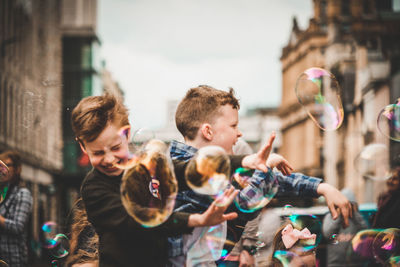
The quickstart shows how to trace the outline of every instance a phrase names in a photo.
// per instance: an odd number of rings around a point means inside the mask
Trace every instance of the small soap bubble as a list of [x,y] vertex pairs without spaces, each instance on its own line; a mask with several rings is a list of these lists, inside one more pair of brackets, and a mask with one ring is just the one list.
[[121,197],[122,203],[130,216],[144,227],[155,227],[167,220],[173,211],[178,188],[176,179],[173,170],[172,163],[166,152],[166,146],[161,140],[151,140],[137,156],[136,163],[124,173],[121,185]]
[[[353,258],[358,258],[363,261],[368,260],[374,260],[373,247],[373,242],[378,234],[382,231],[381,230],[375,229],[365,229],[367,230],[362,230],[357,233],[353,238],[351,241],[351,246],[353,254]],[[347,252],[348,256],[352,254],[348,253]]]
[[63,234],[57,234],[54,238],[54,246],[50,248],[50,254],[55,257],[60,259],[66,257],[69,253],[69,246],[70,248],[69,239]]
[[371,144],[364,147],[361,152],[357,155],[354,161],[355,167],[358,173],[364,177],[375,180],[380,181],[388,179],[392,176],[390,165],[390,155],[389,150],[387,146],[383,144]]
[[305,109],[310,117],[320,129],[327,131],[332,131],[337,129],[341,126],[344,117],[344,113],[340,94],[341,88],[334,75],[328,71],[323,69],[314,67],[306,70],[298,77],[295,88],[296,95],[300,103]]
[[58,260],[52,260],[51,263],[51,267],[58,267],[59,265],[58,264]]
[[43,247],[48,248],[53,248],[56,244],[56,240],[54,239],[59,232],[58,226],[57,223],[50,221],[44,223],[41,229],[42,229],[43,234],[44,238],[44,242]]
[[396,104],[392,104],[387,106],[382,109],[378,116],[377,123],[377,127],[382,134],[387,137],[394,141],[400,142],[400,98],[399,98]]
[[392,257],[388,260],[386,262],[384,266],[387,267],[400,267],[400,256],[396,256]]
[[136,130],[133,135],[132,140],[135,145],[141,145],[145,144],[149,141],[155,138],[155,134],[154,131],[148,128],[141,128],[137,130]]
[[332,234],[329,239],[329,243],[332,244],[336,245],[337,244],[339,243],[338,239],[338,235],[336,234]]

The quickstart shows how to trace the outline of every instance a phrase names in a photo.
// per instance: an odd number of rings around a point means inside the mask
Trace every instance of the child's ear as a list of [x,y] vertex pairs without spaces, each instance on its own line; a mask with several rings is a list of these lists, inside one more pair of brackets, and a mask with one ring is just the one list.
[[79,144],[82,151],[83,152],[86,154],[87,154],[87,152],[84,145],[81,141],[78,141]]
[[202,135],[206,140],[211,141],[212,141],[213,137],[212,126],[210,124],[206,123],[205,123],[201,125],[200,130],[202,134]]

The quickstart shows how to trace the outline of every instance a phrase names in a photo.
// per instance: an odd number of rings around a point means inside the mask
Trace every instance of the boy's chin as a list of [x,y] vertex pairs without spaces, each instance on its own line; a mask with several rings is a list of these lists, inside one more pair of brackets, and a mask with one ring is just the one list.
[[97,168],[99,171],[108,176],[118,176],[123,173],[123,170],[118,168],[109,169],[101,168]]

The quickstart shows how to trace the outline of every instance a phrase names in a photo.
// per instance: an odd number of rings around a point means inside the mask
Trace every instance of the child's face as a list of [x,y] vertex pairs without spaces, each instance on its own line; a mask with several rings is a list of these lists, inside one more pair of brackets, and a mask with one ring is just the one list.
[[219,114],[214,123],[211,124],[212,138],[210,145],[216,145],[222,147],[227,153],[231,154],[233,153],[232,149],[233,145],[237,142],[238,138],[242,136],[242,133],[238,129],[238,110],[233,108],[231,105],[228,104],[220,107]]
[[128,135],[120,135],[120,127],[113,123],[109,123],[99,136],[92,142],[83,142],[85,147],[82,147],[83,151],[87,154],[90,160],[92,166],[101,172],[109,176],[117,176],[122,174],[123,170],[115,166],[115,164],[120,164],[124,162],[127,158],[129,154],[128,147]]

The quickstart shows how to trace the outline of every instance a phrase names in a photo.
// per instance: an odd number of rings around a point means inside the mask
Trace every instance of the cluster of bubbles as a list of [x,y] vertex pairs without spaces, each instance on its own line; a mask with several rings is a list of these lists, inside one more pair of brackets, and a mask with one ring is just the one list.
[[[167,220],[173,211],[178,190],[177,182],[175,177],[171,160],[167,153],[167,146],[161,141],[153,138],[153,132],[142,129],[135,132],[129,143],[130,148],[128,153],[126,162],[115,166],[125,170],[122,178],[121,189],[121,197],[122,203],[130,216],[143,226],[147,228],[158,226]],[[122,137],[126,136],[129,140],[130,127],[123,127],[120,132]]]
[[58,266],[58,260],[66,257],[69,253],[69,246],[70,246],[68,237],[60,232],[59,226],[55,222],[49,221],[42,225],[41,229],[43,234],[44,240],[42,246],[48,250],[50,255],[57,259],[52,261],[52,266]]
[[342,124],[344,117],[344,113],[340,93],[341,89],[339,84],[334,75],[325,69],[313,67],[306,70],[298,77],[295,88],[295,92],[299,102],[303,106],[310,117],[321,130],[332,131],[338,129]]

